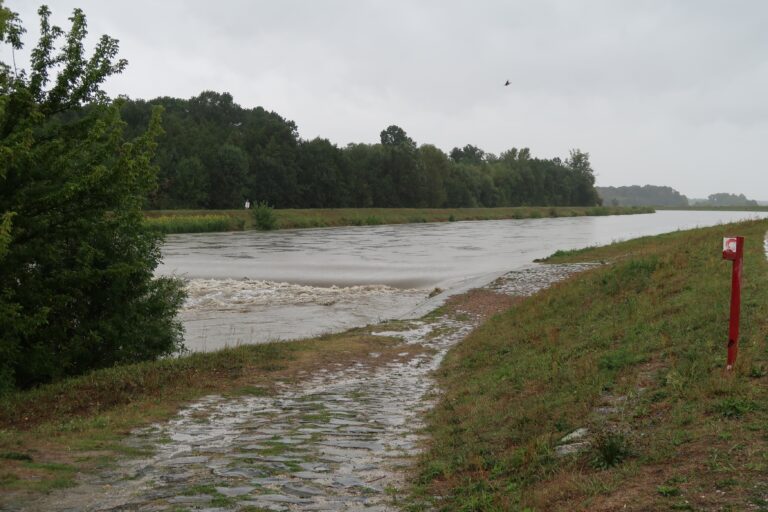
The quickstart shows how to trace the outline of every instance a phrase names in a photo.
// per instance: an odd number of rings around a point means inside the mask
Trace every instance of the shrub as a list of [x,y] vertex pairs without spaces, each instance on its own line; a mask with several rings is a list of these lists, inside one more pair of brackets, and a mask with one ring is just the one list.
[[634,454],[627,436],[620,432],[615,432],[605,431],[597,435],[594,441],[592,449],[592,464],[595,468],[602,469],[606,469],[617,465]]
[[[11,73],[8,66],[0,61],[0,126],[4,127],[0,144],[0,284],[0,392],[15,387],[27,387],[100,368],[149,359],[175,352],[181,347],[181,327],[175,315],[185,295],[179,281],[154,278],[154,271],[160,260],[160,235],[144,228],[141,206],[156,184],[156,169],[151,163],[160,131],[160,110],[153,111],[147,132],[130,141],[125,137],[119,102],[112,102],[100,88],[102,81],[125,68],[125,61],[116,59],[118,41],[103,35],[90,57],[82,54],[86,23],[83,12],[75,8],[69,33],[50,24],[50,11],[44,6],[39,9],[42,31],[39,44],[31,53],[30,72]],[[22,29],[17,17],[0,6],[0,40],[20,50]]]
[[266,231],[276,229],[277,227],[277,219],[273,208],[266,203],[266,201],[258,202],[252,210],[253,222],[257,229]]

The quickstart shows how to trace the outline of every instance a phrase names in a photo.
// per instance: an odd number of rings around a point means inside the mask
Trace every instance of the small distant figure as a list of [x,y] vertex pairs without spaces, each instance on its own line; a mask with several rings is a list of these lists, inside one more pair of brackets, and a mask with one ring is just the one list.
[[508,86],[510,85],[510,81],[508,80],[507,80],[504,85],[504,86]]
[[246,199],[245,203],[244,205],[245,209],[249,209],[250,207],[250,201]]

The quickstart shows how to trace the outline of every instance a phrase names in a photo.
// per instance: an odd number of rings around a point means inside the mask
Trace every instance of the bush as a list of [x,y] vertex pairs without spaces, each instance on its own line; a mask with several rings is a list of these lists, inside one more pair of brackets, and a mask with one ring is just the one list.
[[[156,184],[156,169],[150,164],[160,130],[160,111],[153,112],[148,131],[134,140],[126,140],[118,104],[109,100],[99,87],[102,81],[125,68],[125,61],[115,59],[118,41],[103,35],[91,58],[81,54],[86,25],[83,13],[77,8],[70,19],[73,24],[69,34],[49,24],[50,10],[41,6],[41,42],[31,55],[31,73],[11,73],[8,66],[0,62],[0,155],[0,288],[0,392],[15,387],[27,387],[104,367],[150,359],[175,352],[181,345],[181,328],[175,315],[184,297],[182,283],[172,279],[155,279],[154,271],[160,260],[160,235],[144,228],[141,206]],[[0,6],[0,40],[20,50],[22,29],[16,16]]]
[[606,469],[617,465],[634,454],[633,453],[628,437],[624,433],[606,431],[597,435],[594,441],[592,451],[592,464],[595,468],[602,469]]
[[253,222],[257,229],[266,231],[276,229],[277,227],[277,219],[274,212],[274,209],[268,205],[265,201],[263,201],[256,204],[252,211]]

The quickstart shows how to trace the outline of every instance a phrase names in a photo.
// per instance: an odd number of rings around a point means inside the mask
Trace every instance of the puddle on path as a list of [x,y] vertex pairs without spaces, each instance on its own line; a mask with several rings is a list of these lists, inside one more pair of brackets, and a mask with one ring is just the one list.
[[[417,344],[427,349],[414,355],[404,351],[398,359],[382,365],[357,364],[332,370],[321,370],[298,385],[283,385],[277,396],[230,398],[208,396],[183,409],[174,420],[134,432],[125,442],[135,447],[154,449],[153,457],[122,461],[118,468],[96,475],[82,475],[76,488],[56,492],[21,510],[76,511],[267,510],[284,511],[398,511],[397,500],[407,488],[410,464],[420,448],[423,412],[432,406],[436,390],[432,374],[450,348],[464,338],[480,320],[464,313],[458,318],[447,315],[427,323],[415,320],[403,331],[378,332],[382,335],[401,337],[406,344]],[[584,268],[588,265],[542,265],[509,273],[487,286],[498,293],[529,295]]]

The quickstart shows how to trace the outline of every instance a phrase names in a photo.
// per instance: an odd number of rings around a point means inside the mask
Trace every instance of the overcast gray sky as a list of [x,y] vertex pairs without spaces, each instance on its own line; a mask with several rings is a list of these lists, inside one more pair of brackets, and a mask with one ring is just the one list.
[[[126,71],[106,84],[108,93],[147,99],[165,95],[188,98],[204,90],[227,91],[244,107],[262,106],[296,122],[303,138],[325,137],[342,146],[350,142],[376,142],[383,128],[396,123],[419,143],[432,143],[445,150],[470,143],[497,154],[511,147],[530,147],[534,157],[567,156],[570,147],[589,151],[599,185],[655,184],[672,186],[690,197],[704,197],[713,192],[745,193],[749,198],[768,199],[768,172],[764,160],[768,141],[768,1],[725,0],[484,1],[248,0],[125,0],[49,0],[56,22],[64,27],[74,6],[86,11],[92,41],[105,32],[121,41],[121,56],[130,60]],[[27,50],[36,42],[37,0],[6,0],[6,6],[20,13],[27,30]]]

